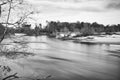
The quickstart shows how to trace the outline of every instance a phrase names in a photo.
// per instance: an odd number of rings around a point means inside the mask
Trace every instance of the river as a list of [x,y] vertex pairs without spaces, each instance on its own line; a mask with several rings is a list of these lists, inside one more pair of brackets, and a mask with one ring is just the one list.
[[[51,38],[49,38],[45,36],[34,37],[24,36],[20,37],[16,36],[18,37],[13,37],[10,39],[6,39],[2,42],[8,47],[12,47],[11,46],[16,48],[19,47],[23,48],[24,51],[29,51],[34,53],[36,55],[32,56],[29,56],[24,58],[20,58],[13,60],[9,60],[7,64],[13,68],[15,72],[17,72],[20,76],[36,78],[35,77],[45,78],[45,77],[50,75],[51,77],[46,80],[120,80],[120,75],[119,77],[120,71],[120,58],[116,56],[111,55],[111,54],[115,54],[108,51],[109,50],[116,50],[120,49],[120,45],[95,45],[85,44],[75,43],[71,41],[62,41],[57,39]],[[12,42],[15,40],[20,41],[25,41],[28,43],[23,43],[21,44]]]

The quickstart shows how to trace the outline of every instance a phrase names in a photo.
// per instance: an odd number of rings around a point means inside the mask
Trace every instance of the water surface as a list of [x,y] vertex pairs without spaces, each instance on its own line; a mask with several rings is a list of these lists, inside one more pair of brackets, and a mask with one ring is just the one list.
[[[63,41],[51,38],[44,36],[34,37],[24,36],[22,37],[16,37],[9,39],[4,40],[3,43],[8,44],[10,44],[5,46],[9,47],[22,48],[21,50],[28,51],[35,53],[35,56],[31,56],[24,58],[19,58],[15,60],[10,60],[8,64],[17,72],[18,72],[20,76],[35,77],[39,77],[43,78],[49,75],[53,76],[47,80],[51,80],[75,80],[118,80],[120,79],[119,75],[120,71],[120,58],[116,56],[112,56],[111,54],[116,54],[114,53],[108,52],[108,50],[116,50],[120,49],[120,45],[93,45],[73,43],[72,41]],[[25,43],[15,43],[12,41],[22,41]]]

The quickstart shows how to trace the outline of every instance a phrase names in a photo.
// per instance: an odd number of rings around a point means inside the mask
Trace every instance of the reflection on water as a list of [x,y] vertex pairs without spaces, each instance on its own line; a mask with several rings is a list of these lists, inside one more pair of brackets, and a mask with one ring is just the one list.
[[120,49],[120,46],[118,45],[96,45],[78,44],[74,43],[70,41],[62,41],[55,39],[51,39],[45,36],[36,37],[32,37],[24,36],[25,37],[20,37],[20,39],[17,39],[21,41],[21,40],[28,43],[19,44],[21,43],[12,43],[13,42],[11,41],[5,40],[5,43],[10,42],[11,42],[11,44],[9,46],[17,47],[15,46],[20,47],[29,51],[31,51],[35,53],[37,55],[24,58],[16,59],[16,60],[11,62],[10,66],[14,68],[18,73],[19,71],[19,75],[24,76],[29,76],[34,77],[36,76],[43,77],[47,75],[52,75],[52,76],[49,80],[72,80],[118,80],[120,79],[119,75],[120,69],[120,58],[113,56],[108,55],[113,53],[111,53],[106,50],[113,50]]

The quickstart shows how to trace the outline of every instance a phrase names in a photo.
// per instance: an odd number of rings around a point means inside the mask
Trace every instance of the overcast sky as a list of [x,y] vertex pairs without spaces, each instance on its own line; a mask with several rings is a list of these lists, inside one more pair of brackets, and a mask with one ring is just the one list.
[[107,25],[108,24],[119,24],[120,22],[120,0],[28,0],[30,3],[34,5],[34,7],[40,11],[40,14],[34,15],[34,17],[39,21],[37,22],[41,21],[43,24],[46,20],[51,21],[59,21],[57,20],[61,21],[74,22],[78,21],[82,22],[80,21],[89,22],[98,22],[98,23]]

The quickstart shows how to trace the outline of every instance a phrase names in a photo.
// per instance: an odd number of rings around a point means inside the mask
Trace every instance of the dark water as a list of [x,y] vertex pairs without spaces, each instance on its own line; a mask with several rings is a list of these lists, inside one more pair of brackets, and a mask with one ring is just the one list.
[[[117,53],[108,52],[108,50],[116,50],[120,49],[120,45],[96,45],[80,44],[74,43],[71,41],[63,41],[46,37],[47,36],[33,37],[24,36],[19,38],[17,37],[15,37],[11,39],[7,39],[2,42],[6,44],[8,43],[10,45],[6,45],[9,47],[12,46],[16,48],[20,47],[23,48],[24,51],[28,51],[32,52],[36,54],[35,56],[30,56],[26,58],[19,58],[15,60],[10,60],[8,64],[17,72],[18,72],[20,76],[29,77],[38,77],[43,78],[49,75],[51,75],[51,77],[47,80],[120,80],[120,75],[119,77],[120,71],[120,59],[118,56],[114,56],[110,54],[115,54]],[[14,43],[12,42],[16,40],[17,41],[23,41],[23,43]]]

